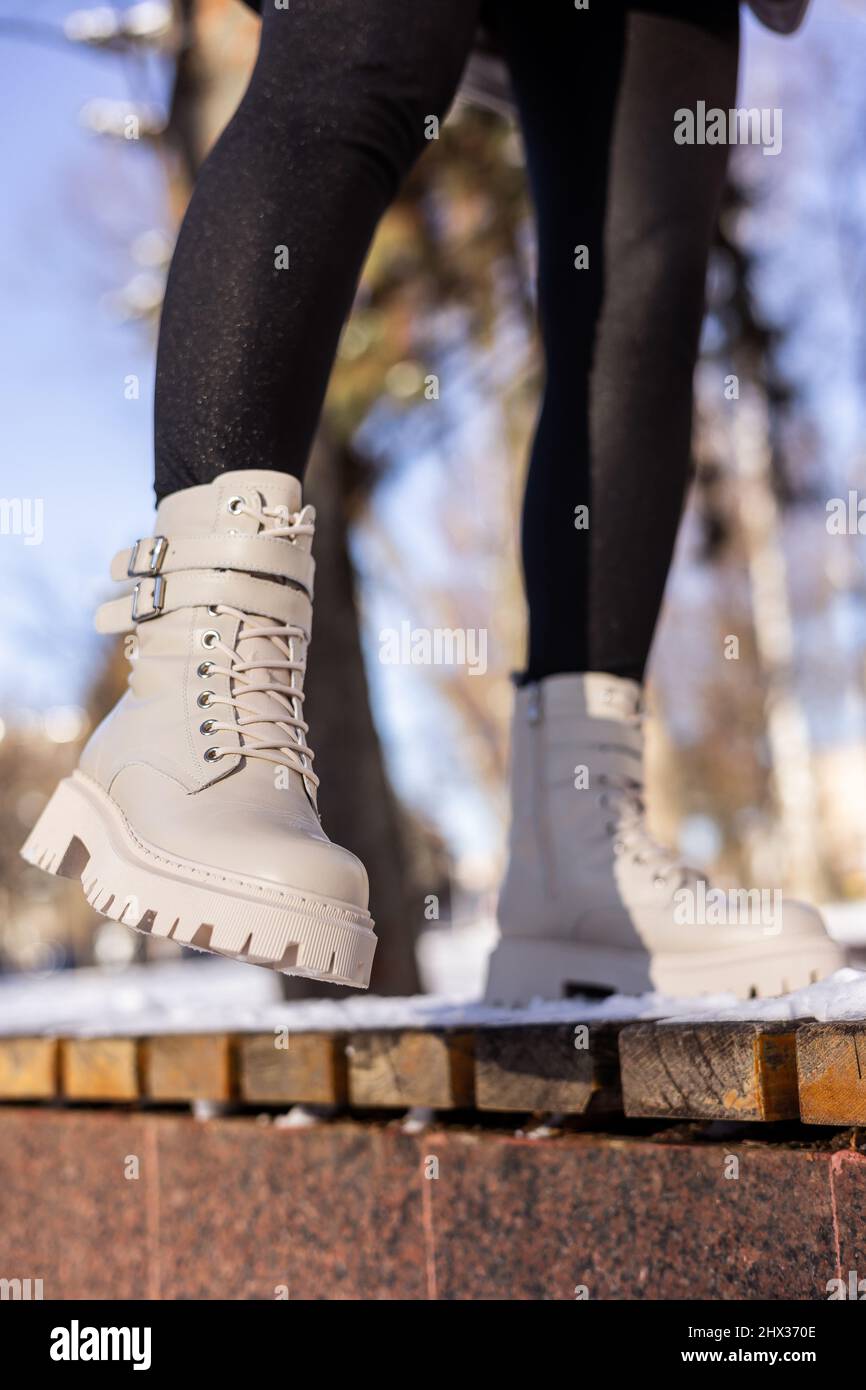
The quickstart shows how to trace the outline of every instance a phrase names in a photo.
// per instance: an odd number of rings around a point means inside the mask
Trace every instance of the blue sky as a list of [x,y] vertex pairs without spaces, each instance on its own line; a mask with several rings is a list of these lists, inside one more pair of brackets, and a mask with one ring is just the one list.
[[[0,220],[0,298],[4,310],[0,355],[0,416],[3,420],[0,496],[44,498],[44,540],[41,546],[25,546],[21,537],[0,536],[0,708],[58,703],[57,668],[35,658],[34,629],[42,626],[40,612],[49,605],[67,698],[79,697],[86,673],[93,599],[107,588],[107,556],[149,525],[153,334],[143,323],[119,323],[106,302],[138,271],[130,249],[138,235],[167,224],[162,171],[154,152],[140,144],[95,137],[79,124],[79,111],[89,99],[147,93],[140,76],[113,54],[3,36],[0,22],[0,119],[4,133],[4,196]],[[58,23],[74,6],[55,0],[2,0],[0,19],[20,13]],[[142,379],[139,401],[124,399],[124,378],[133,373]]]

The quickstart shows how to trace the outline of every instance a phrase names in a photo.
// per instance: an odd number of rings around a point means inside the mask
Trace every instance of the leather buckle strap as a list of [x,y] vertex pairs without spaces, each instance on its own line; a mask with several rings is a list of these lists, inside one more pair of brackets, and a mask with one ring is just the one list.
[[166,575],[195,571],[230,570],[251,575],[258,574],[299,584],[312,598],[315,566],[312,555],[284,539],[265,535],[215,534],[206,536],[176,537],[156,536],[138,540],[131,548],[118,552],[111,562],[111,577],[119,582],[129,578],[152,577],[158,573]]
[[133,623],[139,623],[151,620],[159,616],[163,609],[165,601],[165,579],[160,574],[152,574],[153,586],[149,609],[143,611],[140,605],[140,592],[146,580],[142,579],[135,585],[133,590],[130,616]]
[[[136,539],[130,553],[127,568],[127,576],[131,578],[157,575],[161,568],[168,546],[168,542],[165,536],[160,535],[152,537]],[[141,552],[143,547],[147,547],[149,556],[147,564],[142,569],[141,564]]]
[[188,571],[168,575],[147,576],[139,580],[133,593],[101,605],[96,614],[96,628],[101,633],[127,632],[134,624],[185,608],[205,608],[210,605],[224,604],[249,614],[272,620],[277,623],[296,625],[309,634],[312,621],[312,605],[306,593],[299,588],[235,571]]

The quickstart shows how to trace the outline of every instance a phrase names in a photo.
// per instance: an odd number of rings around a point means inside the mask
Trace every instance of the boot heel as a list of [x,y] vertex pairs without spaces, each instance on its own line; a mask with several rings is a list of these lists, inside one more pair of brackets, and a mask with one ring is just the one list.
[[565,942],[502,939],[490,958],[485,1000],[488,1004],[510,1007],[527,1005],[536,1000],[553,1001],[587,993],[592,995],[615,993],[641,994],[653,988],[649,955],[640,951],[613,951]]
[[32,829],[20,851],[22,857],[31,864],[53,875],[80,880],[90,857],[87,808],[68,777],[58,785]]

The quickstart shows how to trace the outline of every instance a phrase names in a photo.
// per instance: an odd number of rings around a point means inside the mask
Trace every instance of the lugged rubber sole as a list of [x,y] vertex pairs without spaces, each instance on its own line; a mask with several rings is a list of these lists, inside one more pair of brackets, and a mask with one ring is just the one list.
[[59,784],[20,851],[26,861],[55,875],[81,880],[86,898],[97,912],[153,936],[166,937],[186,946],[268,967],[280,972],[363,989],[368,987],[376,939],[370,914],[350,905],[258,879],[247,879],[180,859],[171,859],[135,836],[118,805],[84,773],[76,772]]
[[786,946],[776,937],[766,946],[755,942],[713,950],[650,955],[638,950],[621,950],[562,942],[511,938],[501,940],[491,955],[485,999],[489,1005],[524,1006],[535,999],[556,1000],[590,991],[637,995],[653,991],[680,998],[712,993],[734,993],[738,998],[769,997],[802,988],[834,972],[845,964],[845,955],[830,938],[802,941]]

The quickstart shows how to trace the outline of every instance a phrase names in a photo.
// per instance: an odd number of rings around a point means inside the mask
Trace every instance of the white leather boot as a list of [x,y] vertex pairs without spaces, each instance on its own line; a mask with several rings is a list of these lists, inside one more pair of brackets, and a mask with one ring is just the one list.
[[845,964],[815,909],[782,899],[778,891],[726,892],[713,888],[650,838],[643,818],[640,688],[636,683],[597,673],[554,676],[517,690],[512,753],[512,819],[509,862],[499,904],[501,939],[490,959],[487,1001],[509,1005],[579,993],[582,987],[636,994],[652,990],[682,996],[730,990],[740,997],[775,994],[802,987]]
[[79,770],[59,785],[21,851],[28,861],[56,874],[81,878],[87,898],[98,911],[135,928],[194,947],[334,983],[367,987],[375,945],[365,868],[356,857],[328,840],[320,825],[313,760],[303,710],[303,680],[312,619],[314,511],[302,506],[299,480],[280,472],[244,470],[226,473],[212,483],[173,493],[158,508],[155,534],[114,557],[111,577],[130,581],[125,596],[103,605],[97,613],[97,629],[105,633],[135,632],[129,688],[84,748]]

